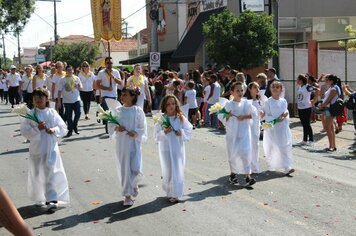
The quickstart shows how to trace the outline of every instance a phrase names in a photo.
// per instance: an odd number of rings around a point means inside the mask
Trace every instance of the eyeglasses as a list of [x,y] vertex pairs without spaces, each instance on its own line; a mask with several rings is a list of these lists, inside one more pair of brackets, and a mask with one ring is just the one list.
[[113,62],[106,62],[106,64],[113,64]]

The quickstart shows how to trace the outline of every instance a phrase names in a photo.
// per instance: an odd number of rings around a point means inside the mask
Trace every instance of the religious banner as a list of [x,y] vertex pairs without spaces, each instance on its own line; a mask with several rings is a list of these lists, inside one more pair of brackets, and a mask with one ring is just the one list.
[[120,41],[122,37],[121,16],[121,0],[91,0],[92,17],[94,32],[94,37],[96,41],[104,40],[109,41],[113,39],[117,41]]

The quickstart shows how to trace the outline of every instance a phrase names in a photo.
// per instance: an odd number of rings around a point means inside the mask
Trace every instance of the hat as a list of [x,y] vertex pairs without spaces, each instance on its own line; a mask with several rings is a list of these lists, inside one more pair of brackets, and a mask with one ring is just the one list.
[[274,72],[272,73],[276,74],[276,69],[274,68],[269,68],[264,70],[266,71],[264,72]]
[[24,70],[30,69],[33,70],[33,69],[32,65],[29,65],[25,67]]
[[16,69],[16,66],[15,65],[11,65],[10,68],[11,69]]

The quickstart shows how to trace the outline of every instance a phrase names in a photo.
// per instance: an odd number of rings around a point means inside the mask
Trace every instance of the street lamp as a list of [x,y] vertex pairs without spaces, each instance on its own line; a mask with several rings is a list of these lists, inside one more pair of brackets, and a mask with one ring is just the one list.
[[61,0],[37,0],[35,1],[40,1],[53,2],[54,4],[54,36],[55,46],[58,42],[57,27],[57,19],[56,6],[56,2],[61,2]]

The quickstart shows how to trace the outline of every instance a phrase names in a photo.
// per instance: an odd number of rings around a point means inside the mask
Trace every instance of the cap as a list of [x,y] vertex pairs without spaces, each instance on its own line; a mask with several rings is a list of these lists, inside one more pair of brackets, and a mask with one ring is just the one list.
[[274,72],[272,73],[276,74],[276,69],[274,68],[269,68],[264,70],[266,71],[264,72]]
[[15,65],[11,65],[10,68],[11,69],[16,69],[16,66]]

